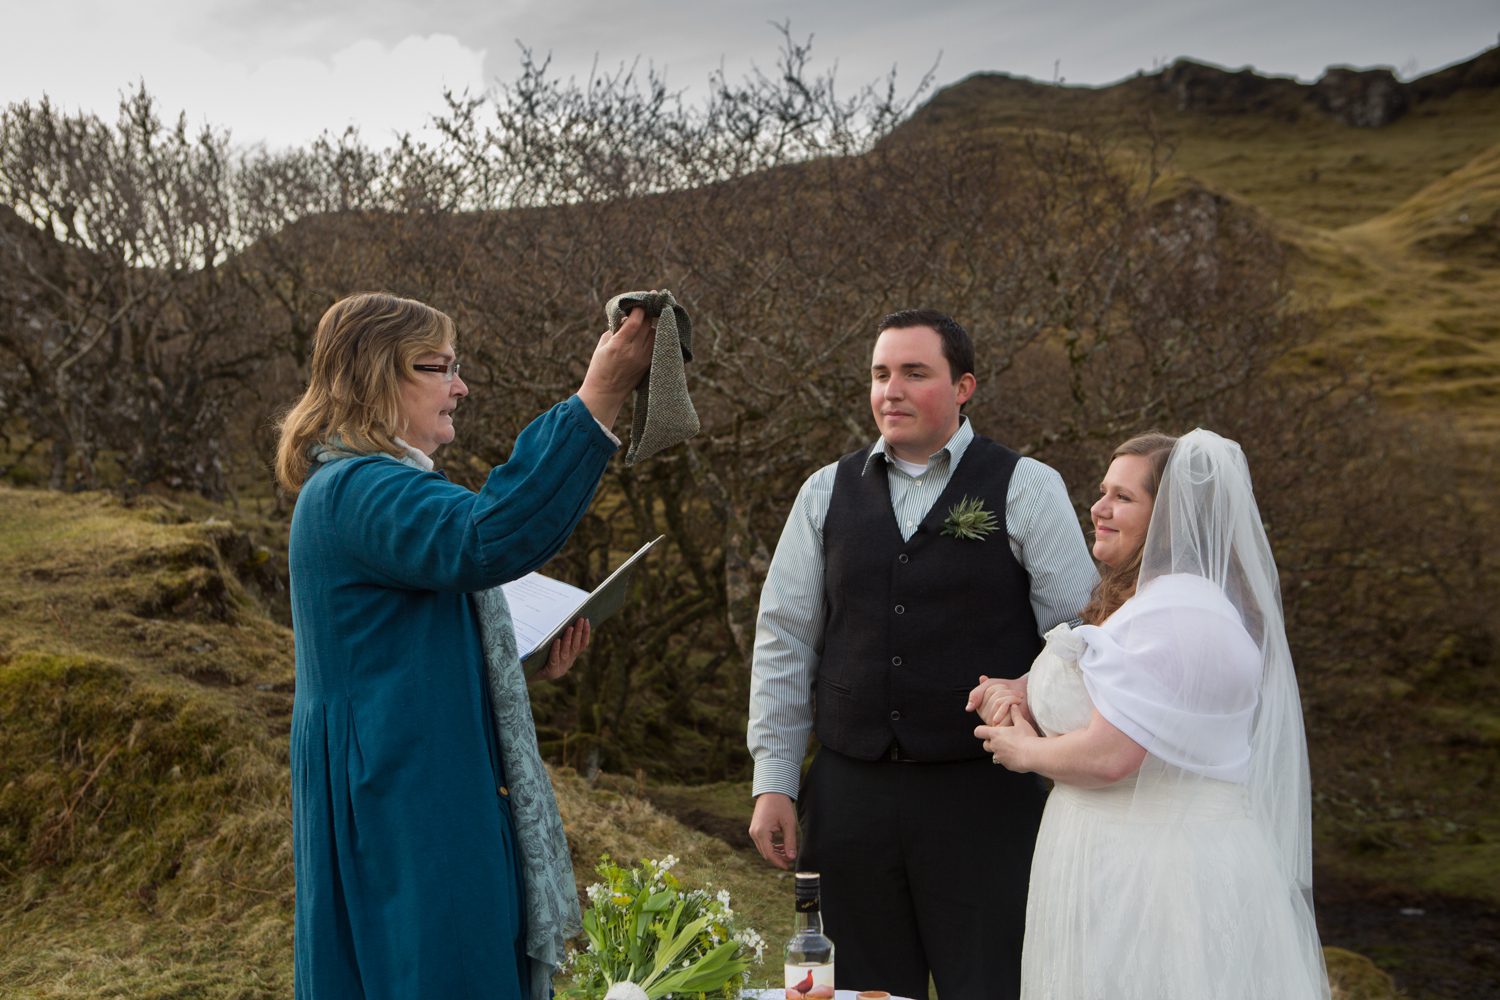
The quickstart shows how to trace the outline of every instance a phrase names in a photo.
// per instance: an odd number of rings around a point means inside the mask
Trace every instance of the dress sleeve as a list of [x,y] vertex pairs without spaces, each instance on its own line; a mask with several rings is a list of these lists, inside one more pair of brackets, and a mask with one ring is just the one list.
[[1119,609],[1103,626],[1082,626],[1075,631],[1088,645],[1079,662],[1090,698],[1101,715],[1154,756],[1174,766],[1211,778],[1243,782],[1248,775],[1251,728],[1257,703],[1262,661],[1260,652],[1224,595],[1208,580],[1180,574],[1158,578]]
[[338,477],[326,494],[327,522],[338,532],[348,557],[364,566],[375,583],[398,588],[458,592],[471,592],[499,585],[540,567],[563,545],[590,502],[615,447],[575,395],[538,417],[519,434],[510,459],[493,469],[477,494],[434,472],[424,472],[380,455],[345,460],[324,473]]

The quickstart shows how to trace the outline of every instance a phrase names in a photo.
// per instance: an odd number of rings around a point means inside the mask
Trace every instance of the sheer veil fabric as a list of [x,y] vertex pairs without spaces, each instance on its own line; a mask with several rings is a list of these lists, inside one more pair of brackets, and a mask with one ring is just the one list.
[[[1172,450],[1153,508],[1136,595],[1100,626],[1083,626],[1053,640],[1033,670],[1032,709],[1044,732],[1076,729],[1092,707],[1149,752],[1139,774],[1103,789],[1086,790],[1058,784],[1038,841],[1027,930],[1029,996],[1166,996],[1182,995],[1328,997],[1328,985],[1311,905],[1310,782],[1301,707],[1284,625],[1277,572],[1251,487],[1248,465],[1238,444],[1200,428],[1180,438]],[[1068,965],[1094,966],[1090,979],[1064,971]],[[1054,899],[1037,901],[1040,878]],[[1109,908],[1126,908],[1130,919],[1108,916]]]
[[1253,493],[1248,465],[1238,444],[1200,428],[1182,437],[1174,448],[1159,491],[1145,545],[1140,581],[1146,586],[1161,577],[1184,574],[1211,582],[1238,614],[1238,620],[1259,651],[1259,692],[1249,739],[1250,754],[1246,783],[1253,815],[1271,841],[1283,872],[1298,892],[1310,898],[1312,881],[1309,765],[1301,705],[1285,629],[1278,573]]

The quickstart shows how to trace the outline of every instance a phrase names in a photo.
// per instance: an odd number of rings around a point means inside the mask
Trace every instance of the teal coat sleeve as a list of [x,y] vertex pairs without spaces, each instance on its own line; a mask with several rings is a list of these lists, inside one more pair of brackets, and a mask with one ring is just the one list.
[[609,459],[616,448],[576,395],[534,420],[519,436],[509,461],[494,468],[477,494],[435,472],[425,473],[380,455],[336,462],[328,473],[334,477],[320,493],[322,502],[339,516],[328,520],[351,544],[339,547],[361,563],[373,581],[393,588],[468,593],[516,579],[541,566],[562,546],[590,503]]

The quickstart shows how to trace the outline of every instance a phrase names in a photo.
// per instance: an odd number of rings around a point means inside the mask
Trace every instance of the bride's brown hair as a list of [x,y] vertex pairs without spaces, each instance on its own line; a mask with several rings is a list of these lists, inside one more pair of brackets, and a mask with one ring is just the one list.
[[[1102,567],[1100,581],[1079,617],[1086,624],[1097,625],[1105,620],[1135,593],[1144,547],[1144,536],[1141,544],[1121,565]],[[1155,432],[1151,432],[1128,439],[1115,449],[1110,460],[1123,456],[1144,456],[1150,461],[1146,487],[1154,503],[1172,449],[1177,441],[1176,437]]]

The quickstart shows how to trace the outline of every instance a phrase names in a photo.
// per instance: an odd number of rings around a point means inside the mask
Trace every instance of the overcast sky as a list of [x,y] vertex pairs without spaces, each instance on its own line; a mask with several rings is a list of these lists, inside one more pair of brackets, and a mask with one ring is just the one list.
[[718,65],[738,79],[752,64],[772,68],[780,38],[769,23],[789,20],[794,37],[812,35],[815,68],[833,68],[843,91],[884,76],[894,65],[908,89],[935,63],[939,86],[983,70],[1098,85],[1184,57],[1313,81],[1328,64],[1388,65],[1407,79],[1469,57],[1496,43],[1500,25],[1498,0],[1211,0],[803,0],[799,3],[712,0],[198,0],[4,0],[1,6],[0,105],[48,96],[71,110],[85,109],[112,118],[121,90],[142,79],[167,112],[229,128],[237,142],[286,145],[355,123],[368,141],[382,145],[399,130],[417,130],[440,105],[443,86],[478,92],[517,73],[518,41],[552,58],[564,75],[587,76],[594,62],[607,69],[638,58],[665,69],[670,86],[697,93]]

